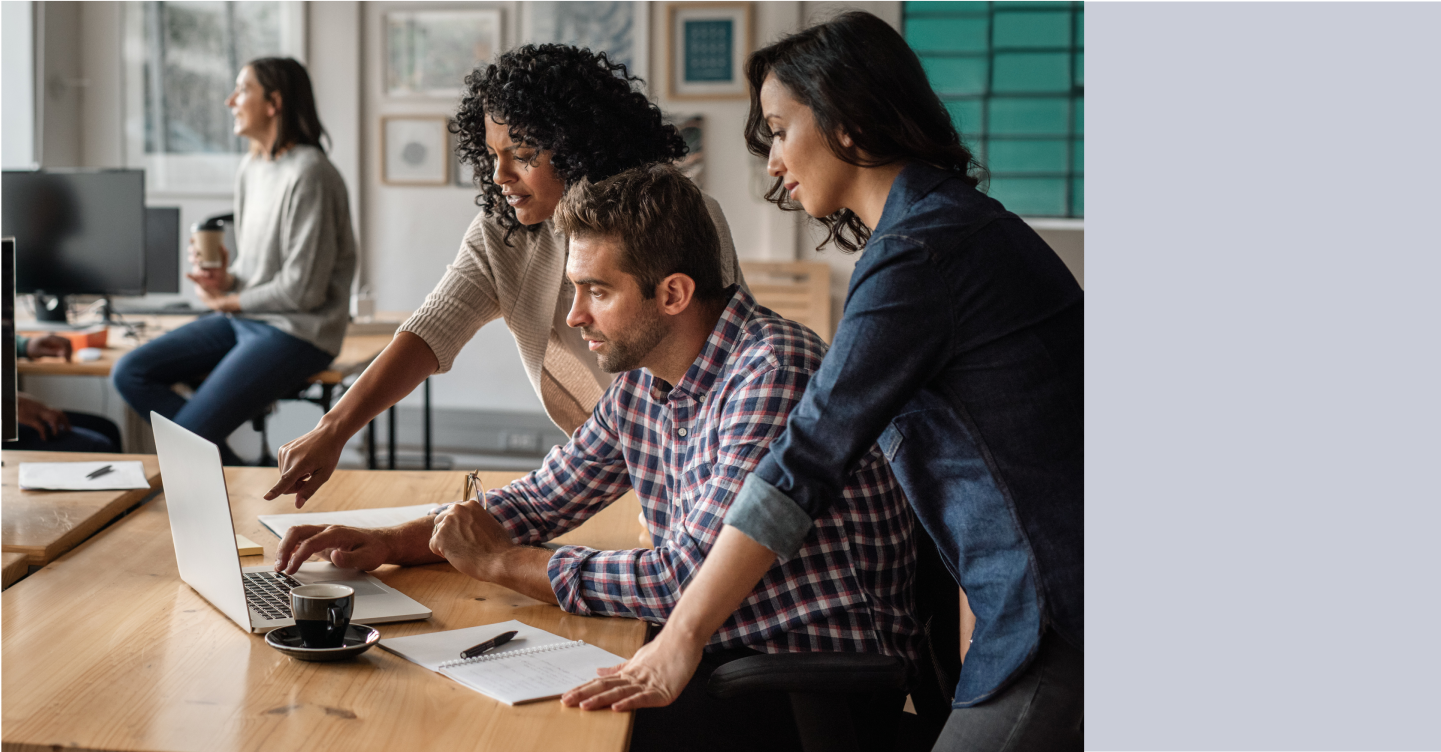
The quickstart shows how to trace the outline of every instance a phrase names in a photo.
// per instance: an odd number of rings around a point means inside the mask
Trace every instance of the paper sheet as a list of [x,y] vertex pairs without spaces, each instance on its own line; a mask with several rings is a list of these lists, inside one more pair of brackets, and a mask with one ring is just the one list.
[[343,525],[361,528],[371,528],[395,526],[424,516],[438,505],[423,504],[412,506],[353,510],[330,512],[307,512],[267,515],[258,515],[258,521],[279,538],[283,538],[287,530],[292,526],[305,524],[316,525]]
[[[19,469],[19,488],[26,490],[82,491],[148,489],[150,485],[146,479],[143,465],[141,461],[21,463]],[[114,471],[90,480],[87,475],[108,465],[112,466]]]

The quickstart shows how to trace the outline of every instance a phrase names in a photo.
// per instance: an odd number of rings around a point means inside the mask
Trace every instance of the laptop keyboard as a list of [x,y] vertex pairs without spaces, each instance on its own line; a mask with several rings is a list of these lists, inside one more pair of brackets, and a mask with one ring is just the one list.
[[247,600],[250,608],[267,620],[287,619],[292,617],[290,598],[290,590],[303,584],[287,575],[277,572],[250,572],[243,574]]

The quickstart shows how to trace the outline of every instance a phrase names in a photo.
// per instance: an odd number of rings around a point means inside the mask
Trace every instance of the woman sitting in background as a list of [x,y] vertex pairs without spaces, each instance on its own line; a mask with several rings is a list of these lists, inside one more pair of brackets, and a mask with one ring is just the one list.
[[[272,402],[300,388],[310,376],[325,369],[339,352],[348,321],[349,294],[356,267],[356,249],[344,182],[321,148],[321,138],[328,138],[317,116],[310,81],[304,66],[292,59],[260,58],[243,66],[227,104],[234,118],[234,133],[250,140],[250,152],[243,160],[236,180],[235,235],[238,250],[234,263],[203,269],[193,246],[191,278],[203,303],[215,312],[133,350],[117,363],[112,376],[118,392],[147,422],[153,410],[219,445],[225,464],[243,464],[225,441],[229,434]],[[171,389],[175,383],[198,384],[188,401]]]
[[[280,448],[281,477],[266,498],[295,492],[299,507],[332,475],[346,441],[374,417],[404,397],[428,377],[450,369],[458,352],[484,324],[502,317],[516,339],[526,372],[549,417],[569,435],[588,418],[610,382],[578,331],[565,324],[575,290],[564,277],[567,241],[550,220],[567,186],[583,178],[595,182],[644,164],[675,161],[687,154],[683,138],[636,86],[640,81],[604,54],[562,44],[528,45],[507,53],[465,78],[468,89],[451,129],[458,135],[460,157],[475,168],[481,210],[465,234],[458,255],[420,309],[402,326],[392,342],[313,431]],[[725,285],[742,281],[729,229],[718,204],[707,195],[705,203],[720,237]]]

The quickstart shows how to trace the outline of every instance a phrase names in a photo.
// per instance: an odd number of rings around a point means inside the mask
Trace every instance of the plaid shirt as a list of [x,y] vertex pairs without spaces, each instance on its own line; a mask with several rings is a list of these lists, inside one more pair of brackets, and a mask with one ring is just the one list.
[[[626,616],[663,624],[717,538],[735,493],[778,435],[821,362],[826,346],[813,332],[758,305],[745,289],[737,289],[693,365],[673,388],[644,369],[618,375],[591,415],[566,445],[551,450],[540,469],[506,487],[488,492],[483,503],[519,543],[542,542],[570,530],[634,487],[656,548],[615,551],[563,545],[550,559],[547,572],[561,608],[576,614]],[[708,649],[744,646],[764,652],[841,651],[883,653],[915,660],[918,635],[911,595],[915,561],[912,512],[882,453],[873,446],[828,514],[818,519],[798,554],[774,566],[708,644]]]

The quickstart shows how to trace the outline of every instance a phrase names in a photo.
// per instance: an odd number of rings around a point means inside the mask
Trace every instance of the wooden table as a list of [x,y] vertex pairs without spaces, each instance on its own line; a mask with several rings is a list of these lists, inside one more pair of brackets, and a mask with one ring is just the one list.
[[3,578],[0,578],[0,588],[6,588],[22,577],[28,570],[27,555],[18,553],[5,553],[0,555],[0,568],[3,568]]
[[[155,455],[137,455],[28,451],[6,451],[4,455],[3,482],[3,549],[6,554],[14,553],[23,554],[28,565],[43,566],[76,546],[123,512],[143,499],[159,486],[160,469]],[[151,489],[100,491],[27,491],[18,488],[19,464],[25,462],[130,461],[141,460]]]
[[[98,360],[87,362],[50,357],[33,360],[19,359],[17,364],[19,374],[109,376],[115,364],[121,357],[142,343],[124,337],[125,327],[111,326],[107,337],[107,347],[100,349],[102,355]],[[341,351],[328,369],[311,378],[317,383],[338,383],[344,378],[361,372],[391,341],[392,335],[376,334],[372,335],[348,335],[343,339]],[[127,321],[144,323],[146,342],[196,319],[193,315],[178,316],[162,316],[130,317]],[[33,337],[58,332],[30,331],[25,329],[26,321],[16,323],[17,333]]]
[[[143,342],[125,338],[125,327],[111,326],[107,335],[107,347],[100,348],[101,356],[97,361],[82,362],[73,358],[69,361],[56,357],[17,360],[17,372],[22,375],[73,376],[109,377],[116,362]],[[310,377],[309,384],[321,384],[325,394],[317,403],[327,412],[332,403],[334,390],[348,378],[362,372],[391,342],[393,334],[347,334],[342,342],[341,351],[327,369]],[[130,324],[143,323],[144,341],[148,341],[195,320],[195,315],[183,315],[126,317]],[[425,467],[430,468],[431,419],[430,384],[428,378],[424,384],[425,450]],[[394,468],[395,446],[395,411],[392,407],[389,414],[389,465]],[[368,426],[368,464],[373,469],[378,466],[375,456],[375,430],[373,422]],[[147,431],[141,431],[146,439],[133,442],[125,447],[136,451],[153,452],[154,448]],[[131,434],[149,422],[136,416],[127,418],[126,434]],[[26,321],[19,321],[16,326],[18,333],[34,337],[56,332],[26,330]],[[268,447],[263,447],[262,464],[270,460]]]
[[[3,592],[3,747],[7,750],[307,750],[345,752],[369,750],[625,750],[632,714],[565,709],[556,700],[508,707],[377,647],[350,661],[327,663],[298,662],[268,648],[261,637],[243,632],[178,578],[164,499],[159,497],[104,533]],[[430,620],[378,626],[387,637],[466,627],[514,619],[630,657],[643,641],[644,623],[632,620],[575,616],[504,588],[470,579],[445,563],[411,568],[383,567],[374,574],[434,610]],[[464,480],[461,472],[404,472],[339,471],[306,506],[307,511],[456,501]],[[290,496],[268,503],[260,497],[274,482],[274,469],[226,468],[236,531],[264,545],[265,557],[243,557],[244,567],[271,561],[278,540],[259,525],[256,515],[294,510]],[[630,495],[567,536],[568,541],[634,547],[639,506]],[[490,484],[515,475],[489,473],[483,477]]]

